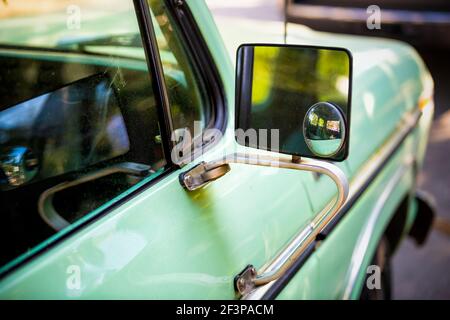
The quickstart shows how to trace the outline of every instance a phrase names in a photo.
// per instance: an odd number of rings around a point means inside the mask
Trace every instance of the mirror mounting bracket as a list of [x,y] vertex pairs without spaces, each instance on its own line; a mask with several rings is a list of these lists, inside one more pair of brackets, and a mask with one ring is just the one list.
[[189,191],[193,191],[200,188],[213,181],[223,176],[230,171],[230,167],[228,163],[224,163],[215,165],[213,164],[209,164],[205,162],[201,162],[189,170],[180,174],[179,179],[180,183],[183,187]]
[[[209,163],[202,162],[193,167],[189,170],[180,174],[179,179],[180,183],[185,189],[189,191],[193,191],[198,189],[215,180],[223,176],[230,171],[229,163],[234,163],[233,158],[236,158],[241,155],[235,154],[234,155],[228,156],[218,161],[214,161]],[[292,158],[292,163],[300,163],[303,159],[299,156],[293,155]],[[243,156],[249,160],[249,164],[257,165],[259,164],[254,162],[252,157]],[[259,155],[257,158],[261,158]],[[234,162],[237,163],[242,163],[240,162]]]
[[337,195],[333,204],[333,201],[313,217],[311,221],[286,245],[270,263],[264,265],[262,269],[258,271],[250,265],[240,274],[235,277],[234,282],[234,286],[238,297],[244,297],[252,292],[256,287],[261,286],[278,279],[284,275],[292,266],[295,262],[314,240],[319,233],[331,222],[333,221],[339,211],[344,204],[347,198],[349,190],[348,180],[340,168],[333,164],[325,161],[302,158],[295,156],[291,158],[278,158],[275,156],[269,156],[242,154],[231,154],[221,159],[211,162],[203,162],[180,175],[180,182],[187,190],[192,191],[201,188],[210,182],[219,178],[230,171],[229,163],[255,165],[259,166],[274,167],[304,171],[308,171],[326,175],[334,181],[337,187]]

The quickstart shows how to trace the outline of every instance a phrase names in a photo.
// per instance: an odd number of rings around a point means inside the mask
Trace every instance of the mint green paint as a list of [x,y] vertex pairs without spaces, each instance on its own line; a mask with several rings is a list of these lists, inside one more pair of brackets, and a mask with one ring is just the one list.
[[[2,282],[0,297],[5,298],[42,298],[71,297],[71,293],[66,290],[67,267],[74,264],[80,266],[83,286],[79,293],[80,298],[233,298],[232,277],[250,262],[260,266],[272,257],[287,240],[287,235],[292,235],[305,224],[307,219],[311,217],[311,211],[303,205],[307,202],[300,180],[302,173],[286,171],[282,174],[276,169],[269,171],[237,165],[232,168],[233,174],[229,174],[200,192],[186,193],[178,182],[177,172],[128,202],[113,212],[85,228],[50,251],[40,256]],[[291,189],[282,196],[277,192],[287,184],[293,185]],[[294,198],[292,205],[286,208],[284,202]],[[272,183],[265,183],[270,175]]]
[[277,297],[278,300],[311,299],[317,299],[320,295],[320,285],[321,283],[319,271],[319,263],[317,258],[314,254],[313,256],[309,258],[289,283]]
[[[348,281],[348,272],[352,259],[352,255],[363,227],[368,219],[379,197],[407,154],[411,154],[411,146],[403,146],[392,162],[387,165],[380,176],[378,176],[374,182],[360,200],[354,206],[347,216],[341,221],[337,227],[323,243],[317,253],[320,266],[321,290],[319,298],[324,299],[337,299],[342,298]],[[412,171],[410,170],[404,177],[391,195],[389,199],[386,203],[379,220],[377,222],[375,231],[364,259],[362,271],[359,275],[359,286],[364,279],[366,267],[371,261],[372,255],[379,239],[397,206],[404,197],[409,191],[412,181]]]
[[[173,173],[108,214],[95,221],[43,253],[0,281],[0,299],[65,298],[102,299],[109,298],[169,298],[234,299],[232,278],[250,262],[259,268],[270,260],[335,193],[333,182],[323,176],[316,181],[310,173],[233,164],[230,173],[201,190],[191,193],[185,192],[178,182],[179,171]],[[354,57],[354,74],[350,158],[339,165],[351,179],[369,156],[375,152],[392,131],[405,111],[414,109],[423,86],[422,79],[428,72],[412,48],[399,42],[319,33],[300,26],[290,26],[288,42],[295,43],[340,46],[350,48]],[[345,288],[350,259],[358,237],[382,189],[400,163],[409,154],[417,154],[421,164],[431,115],[424,116],[414,139],[410,137],[395,157],[351,211],[302,268],[280,295],[279,299],[340,298]],[[217,19],[219,28],[225,40],[224,46],[213,19],[202,0],[187,1],[212,54],[224,86],[229,114],[227,133],[213,148],[187,166],[184,170],[200,161],[208,161],[245,148],[236,145],[232,132],[234,115],[234,72],[233,63],[235,47],[242,42],[282,42],[282,24],[273,22],[264,23],[246,20]],[[412,173],[404,178],[387,203],[366,254],[363,270],[370,259],[377,242],[390,218],[396,205],[411,189],[413,179]],[[68,277],[67,268],[72,265],[80,266],[81,273],[81,289],[69,290],[66,285]],[[363,276],[361,272],[355,298],[362,285]]]

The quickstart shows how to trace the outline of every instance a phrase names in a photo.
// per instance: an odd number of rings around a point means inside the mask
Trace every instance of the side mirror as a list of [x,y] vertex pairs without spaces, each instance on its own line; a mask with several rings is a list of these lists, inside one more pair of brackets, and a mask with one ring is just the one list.
[[240,46],[237,53],[236,104],[235,135],[238,143],[250,147],[268,150],[293,155],[292,159],[267,156],[261,157],[257,154],[238,153],[229,155],[214,161],[200,163],[179,175],[181,185],[189,191],[196,190],[221,177],[231,170],[229,163],[245,164],[313,172],[324,174],[333,180],[338,190],[334,203],[318,213],[312,219],[283,250],[278,256],[259,271],[251,264],[234,277],[234,287],[239,297],[252,294],[258,287],[283,277],[313,242],[321,231],[334,220],[347,199],[349,187],[345,174],[339,167],[328,162],[309,159],[298,159],[302,156],[338,161],[342,161],[348,156],[351,88],[351,57],[348,51],[341,49],[300,46],[260,45],[247,44]]
[[236,139],[239,144],[255,148],[293,155],[337,161],[344,161],[348,155],[351,95],[352,65],[351,54],[346,49],[288,45],[244,44],[240,46],[237,52],[236,97]]

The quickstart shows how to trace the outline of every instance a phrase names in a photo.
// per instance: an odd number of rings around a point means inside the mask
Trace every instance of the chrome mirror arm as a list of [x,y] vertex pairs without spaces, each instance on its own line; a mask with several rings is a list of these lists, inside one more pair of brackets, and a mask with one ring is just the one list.
[[250,293],[254,288],[268,283],[279,278],[294,264],[296,260],[321,231],[331,222],[345,202],[347,198],[349,190],[349,186],[347,178],[340,168],[331,163],[323,161],[294,157],[291,159],[279,158],[272,156],[266,156],[242,154],[232,154],[218,160],[207,163],[203,162],[190,170],[180,175],[180,182],[187,190],[192,191],[200,188],[212,181],[224,175],[230,170],[229,163],[242,164],[246,164],[314,172],[324,174],[331,178],[337,186],[338,192],[335,202],[327,206],[313,218],[310,222],[266,267],[258,271],[251,265],[235,277],[235,288],[238,296],[244,296]]

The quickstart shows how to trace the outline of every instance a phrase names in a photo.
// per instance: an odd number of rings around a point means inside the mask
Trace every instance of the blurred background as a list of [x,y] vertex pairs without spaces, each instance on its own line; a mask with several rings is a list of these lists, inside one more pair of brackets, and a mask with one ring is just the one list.
[[[437,210],[433,228],[424,246],[418,248],[411,239],[406,238],[393,258],[393,299],[450,299],[450,162],[447,157],[450,151],[450,0],[379,0],[375,2],[366,0],[206,0],[223,37],[235,45],[228,48],[232,57],[239,43],[265,41],[280,42],[279,34],[284,32],[286,18],[291,23],[321,31],[394,38],[407,42],[414,46],[424,60],[432,74],[435,84],[435,113],[424,167],[420,175],[418,188],[428,193],[434,198]],[[256,25],[262,39],[246,38],[245,33],[238,34],[230,28],[231,24],[243,26]],[[367,20],[370,15],[370,30]],[[379,21],[381,28],[376,28]],[[379,6],[369,8],[373,4]]]

